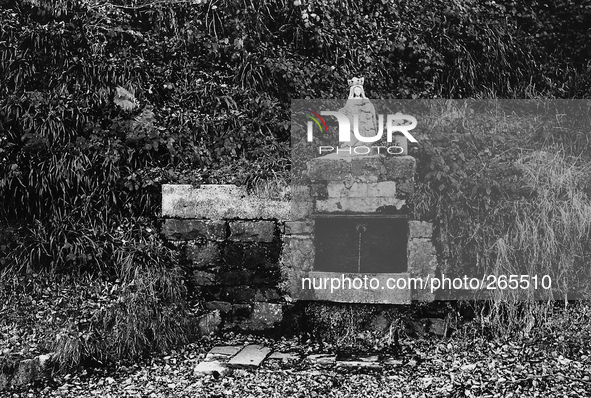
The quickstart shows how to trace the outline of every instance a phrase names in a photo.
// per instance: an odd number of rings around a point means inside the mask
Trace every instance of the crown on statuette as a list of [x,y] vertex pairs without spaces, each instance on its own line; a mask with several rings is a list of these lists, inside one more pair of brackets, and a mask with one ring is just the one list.
[[355,86],[363,86],[364,82],[364,78],[363,77],[359,78],[353,77],[352,79],[348,80],[348,83],[350,87]]

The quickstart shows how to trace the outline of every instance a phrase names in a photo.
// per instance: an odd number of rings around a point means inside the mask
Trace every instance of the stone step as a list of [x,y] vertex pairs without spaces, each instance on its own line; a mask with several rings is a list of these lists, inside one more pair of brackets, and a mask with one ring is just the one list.
[[246,345],[240,352],[230,359],[228,363],[228,367],[239,368],[254,368],[258,367],[269,354],[271,351],[271,349],[260,345]]
[[[257,344],[245,345],[222,345],[213,347],[206,355],[204,360],[194,368],[195,375],[201,376],[210,375],[218,376],[228,374],[232,368],[259,368],[263,362],[268,363],[271,367],[276,366],[280,363],[284,364],[292,364],[300,362],[301,356],[294,352],[273,352],[270,348]],[[367,354],[339,355],[332,353],[307,355],[304,360],[319,367],[333,367],[345,369],[374,370],[378,371],[383,369],[384,365],[399,365],[403,361],[392,358],[384,358],[380,359],[378,355],[369,353]]]

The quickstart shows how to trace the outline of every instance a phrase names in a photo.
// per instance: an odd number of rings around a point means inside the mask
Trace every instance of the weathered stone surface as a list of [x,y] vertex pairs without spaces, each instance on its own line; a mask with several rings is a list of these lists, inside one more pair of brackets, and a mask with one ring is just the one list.
[[221,295],[220,299],[234,303],[245,303],[252,302],[256,295],[256,291],[254,288],[247,285],[242,285],[238,286],[229,286],[222,289]]
[[203,185],[199,187],[194,187],[190,185],[177,185],[163,184],[162,189],[162,216],[176,218],[202,218],[215,220],[226,219],[277,219],[284,220],[289,219],[289,203],[287,202],[264,199],[248,194],[244,188],[231,185]]
[[299,354],[286,352],[287,353],[281,352],[274,352],[269,356],[268,356],[267,360],[276,360],[284,362],[296,362],[300,360],[300,356],[298,355]]
[[[430,239],[424,238],[416,238],[414,239],[410,239],[408,245],[408,270],[413,276],[420,277],[424,280],[426,280],[427,276],[434,277],[437,267],[436,251]],[[413,300],[428,302],[435,300],[435,292],[430,292],[430,287],[426,285],[423,289],[416,289],[413,293]]]
[[330,159],[316,158],[309,161],[307,165],[308,167],[308,177],[313,181],[332,181],[345,180],[351,172],[351,162],[343,159]]
[[447,330],[446,331],[447,328],[446,319],[438,318],[428,318],[428,328],[429,332],[435,334],[435,335],[445,337]]
[[410,239],[408,245],[408,272],[414,275],[426,276],[429,274],[434,274],[437,266],[436,251],[430,239],[424,238],[418,238],[414,239]]
[[187,220],[173,219],[167,219],[164,223],[162,231],[166,238],[174,240],[186,240],[205,239],[215,241],[223,241],[226,237],[226,225],[224,221],[197,220],[191,219]]
[[384,314],[378,314],[372,318],[368,329],[372,331],[383,332],[389,329],[391,322]]
[[16,386],[20,386],[31,383],[39,378],[41,374],[42,370],[39,364],[39,360],[40,359],[36,358],[29,359],[20,361],[12,377],[11,385]]
[[433,227],[432,223],[428,222],[414,221],[410,220],[409,223],[409,239],[418,238],[431,238],[433,234]]
[[229,223],[231,233],[229,240],[235,241],[252,242],[270,242],[273,240],[275,225],[274,221],[235,221]]
[[326,199],[328,196],[327,185],[325,181],[321,182],[311,183],[310,188],[310,195],[315,198],[320,199]]
[[366,199],[376,197],[394,197],[396,194],[396,183],[392,181],[385,181],[383,182],[375,182],[371,183],[357,182],[350,184],[346,184],[342,182],[329,182],[327,185],[328,198],[362,198]]
[[408,196],[413,194],[415,189],[415,185],[414,181],[411,176],[408,178],[402,179],[397,181],[397,190],[398,194],[402,196],[404,195]]
[[351,174],[356,181],[365,182],[376,182],[384,179],[386,172],[386,170],[382,162],[382,157],[354,157],[351,162]]
[[220,273],[218,278],[220,285],[230,285],[228,286],[237,285],[250,284],[252,277],[253,279],[254,272],[250,270],[246,269],[240,270],[231,270]]
[[218,361],[203,361],[198,364],[194,369],[194,375],[201,377],[209,375],[218,376],[223,375],[227,375],[230,371],[227,366],[223,363]]
[[255,302],[253,306],[253,312],[251,318],[253,325],[259,327],[260,329],[264,329],[272,327],[283,320],[283,308],[282,304],[271,303],[263,302]]
[[245,347],[228,362],[228,367],[239,368],[253,368],[258,367],[271,351],[272,349],[258,345],[249,345]]
[[200,336],[209,336],[215,334],[219,331],[220,326],[222,322],[220,311],[216,310],[202,316],[198,320],[198,328]]
[[304,201],[309,200],[309,199],[311,195],[311,191],[310,186],[306,185],[293,184],[290,186],[291,192],[291,200],[294,201]]
[[232,307],[232,316],[236,318],[248,318],[251,316],[252,312],[252,305],[250,304],[246,304],[240,303],[238,304],[233,304]]
[[290,204],[290,220],[307,220],[314,211],[314,203],[310,200],[301,200],[293,199]]
[[312,236],[307,237],[285,236],[283,244],[283,250],[281,262],[283,266],[292,267],[296,267],[304,271],[308,271],[313,269],[315,253],[314,242]]
[[317,365],[324,366],[331,366],[335,364],[336,362],[336,354],[311,354],[313,355],[308,355],[305,359],[305,360]]
[[[401,304],[411,304],[411,288],[397,288],[395,284],[388,288],[388,279],[391,278],[398,280],[399,278],[408,279],[410,275],[407,273],[395,273],[357,274],[345,274],[337,272],[328,272],[312,271],[307,276],[310,280],[305,279],[302,287],[302,281],[300,278],[299,296],[312,297],[316,300],[349,303]],[[375,278],[379,282],[376,289],[370,289],[371,281]],[[345,279],[345,288],[342,287],[343,278],[349,278],[352,282],[352,287],[349,289],[348,280]],[[327,288],[318,285],[318,281],[324,281],[328,281]],[[331,284],[332,278],[339,280],[339,289],[335,281],[331,290]],[[363,283],[362,285],[354,284],[354,279],[360,279]],[[313,287],[313,280],[317,281],[316,287],[323,287],[314,289],[309,287]],[[367,283],[363,282],[367,276]],[[360,286],[359,290],[356,286]]]
[[214,346],[206,355],[204,361],[212,361],[216,360],[222,362],[226,362],[244,348],[242,345],[228,345],[226,346]]
[[278,289],[270,287],[265,287],[258,289],[255,296],[255,300],[258,301],[266,301],[270,302],[274,301],[278,301],[281,299],[281,295],[278,290]]
[[316,211],[322,213],[335,213],[344,212],[367,213],[374,213],[379,209],[386,206],[392,206],[399,210],[406,204],[405,200],[394,197],[372,197],[364,198],[358,197],[350,198],[345,197],[341,198],[330,198],[326,200],[320,200],[316,202]]
[[216,276],[214,273],[206,272],[207,271],[194,270],[192,276],[192,281],[195,285],[200,286],[211,286],[216,284]]
[[208,310],[213,311],[217,310],[221,312],[222,313],[228,313],[232,310],[232,306],[231,303],[223,301],[219,301],[213,300],[215,301],[211,301],[205,302],[205,308]]
[[190,243],[187,245],[186,252],[187,257],[191,263],[192,267],[199,268],[212,268],[216,266],[220,257],[220,251],[219,244],[215,242],[209,242],[209,241],[204,244],[198,244]]
[[289,221],[285,222],[285,235],[308,235],[314,232],[314,220],[309,220],[307,221]]
[[223,250],[222,254],[226,265],[230,268],[240,269],[267,270],[276,269],[279,260],[279,256],[281,248],[279,244],[259,243],[237,243],[239,242],[226,245]]

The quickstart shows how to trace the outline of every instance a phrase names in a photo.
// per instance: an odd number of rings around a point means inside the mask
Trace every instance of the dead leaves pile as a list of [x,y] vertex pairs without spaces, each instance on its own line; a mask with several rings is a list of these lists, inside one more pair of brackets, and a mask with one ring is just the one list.
[[[56,377],[49,386],[38,386],[27,391],[15,392],[14,397],[172,397],[299,397],[537,397],[565,397],[588,396],[591,389],[591,351],[582,347],[566,356],[564,342],[557,339],[524,342],[490,341],[480,338],[470,339],[452,338],[447,340],[437,339],[407,340],[404,351],[414,353],[384,368],[382,372],[354,372],[310,365],[281,368],[265,365],[255,370],[235,370],[229,375],[221,377],[195,377],[192,372],[193,366],[204,358],[208,347],[191,344],[167,356],[154,358],[141,364],[113,369],[102,369],[91,375],[87,369],[78,374]],[[306,352],[306,346],[297,346],[297,342],[283,339],[273,345]],[[249,342],[273,344],[273,341],[250,336]],[[240,339],[233,337],[231,343],[241,343]]]

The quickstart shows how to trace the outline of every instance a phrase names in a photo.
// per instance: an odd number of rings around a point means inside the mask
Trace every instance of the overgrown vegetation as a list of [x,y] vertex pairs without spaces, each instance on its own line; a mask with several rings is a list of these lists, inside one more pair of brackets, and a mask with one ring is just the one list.
[[[369,2],[318,0],[296,4],[282,0],[224,1],[84,1],[6,0],[0,2],[0,223],[8,226],[0,241],[0,268],[13,272],[85,275],[88,286],[115,285],[111,298],[93,310],[91,324],[67,325],[58,341],[62,364],[73,364],[85,356],[107,359],[136,356],[147,348],[163,349],[181,339],[184,289],[179,277],[173,252],[156,235],[160,183],[238,183],[253,187],[269,178],[285,180],[289,169],[289,101],[293,98],[341,98],[347,77],[364,75],[369,98],[581,98],[589,95],[591,46],[585,32],[591,18],[591,6],[574,2],[469,1]],[[573,135],[560,134],[560,126],[528,121],[499,127],[442,109],[449,119],[446,129],[426,131],[417,152],[419,168],[415,213],[422,219],[436,220],[446,241],[440,244],[448,266],[460,270],[467,264],[508,270],[523,258],[582,249],[581,257],[570,257],[574,265],[585,260],[587,246],[567,237],[555,237],[555,247],[525,245],[536,227],[516,215],[539,214],[537,196],[553,211],[534,221],[561,222],[565,232],[586,236],[585,200],[578,175],[573,174],[566,187],[536,183],[539,156],[528,151],[558,145],[564,150],[559,162],[567,172],[571,155],[587,159],[588,133],[582,129]],[[79,339],[92,331],[104,340]],[[580,204],[571,210],[564,195]],[[554,231],[543,226],[536,233]]]

